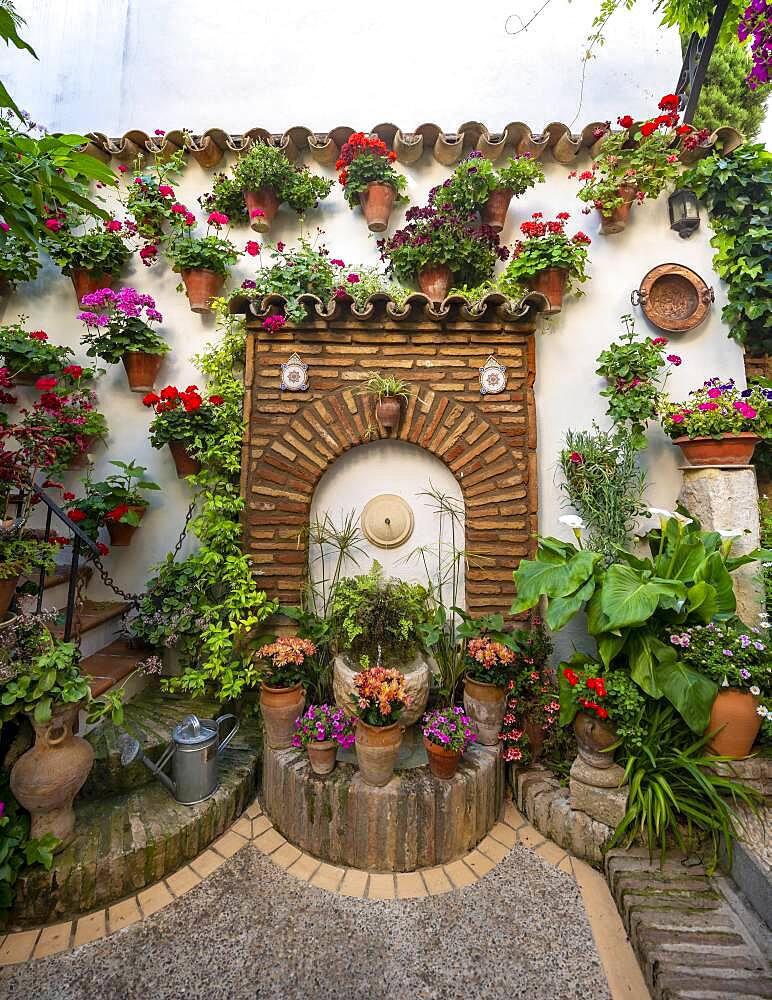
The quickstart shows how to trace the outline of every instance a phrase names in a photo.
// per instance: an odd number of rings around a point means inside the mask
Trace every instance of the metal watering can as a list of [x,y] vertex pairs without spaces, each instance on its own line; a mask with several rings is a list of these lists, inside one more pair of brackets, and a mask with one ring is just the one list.
[[[225,714],[215,720],[201,719],[194,715],[188,716],[173,729],[171,740],[156,764],[142,752],[139,742],[125,733],[121,738],[121,764],[126,767],[138,759],[166,786],[180,803],[190,805],[204,801],[214,793],[218,786],[217,761],[219,752],[225,748],[239,729],[239,723],[235,715]],[[234,724],[224,739],[220,740],[219,733],[220,724],[229,719],[234,720]],[[171,760],[172,778],[165,773],[165,769]]]

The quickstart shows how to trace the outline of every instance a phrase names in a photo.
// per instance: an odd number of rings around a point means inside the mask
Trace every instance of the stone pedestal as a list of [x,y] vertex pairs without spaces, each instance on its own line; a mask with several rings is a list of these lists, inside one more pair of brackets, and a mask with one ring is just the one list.
[[[398,721],[405,727],[411,726],[419,720],[425,712],[430,688],[431,672],[429,665],[421,654],[417,654],[412,661],[406,664],[397,664],[396,668],[402,671],[405,676],[405,688],[411,700],[409,706],[400,713]],[[350,714],[355,714],[355,708],[352,697],[356,690],[353,677],[362,669],[345,654],[335,656],[333,670],[333,690],[336,704]]]
[[626,785],[621,785],[625,771],[617,763],[602,769],[592,767],[578,756],[571,767],[569,786],[571,808],[585,813],[595,820],[613,828],[617,826],[622,819],[627,809],[628,789]]
[[[683,469],[683,479],[679,501],[701,524],[704,531],[713,530],[747,532],[734,539],[732,554],[737,555],[747,554],[760,546],[760,527],[758,505],[758,492],[755,468],[742,467],[688,467]],[[738,568],[732,575],[737,603],[737,615],[748,624],[756,624],[763,605],[763,594],[758,563]]]

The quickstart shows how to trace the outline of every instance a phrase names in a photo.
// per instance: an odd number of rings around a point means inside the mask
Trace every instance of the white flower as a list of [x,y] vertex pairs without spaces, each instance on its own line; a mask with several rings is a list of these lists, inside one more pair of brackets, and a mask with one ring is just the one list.
[[756,709],[756,714],[763,718],[769,717],[769,710],[763,705],[758,705]]
[[760,693],[760,689],[759,687],[754,685],[749,688],[750,693],[754,696],[758,696]]
[[729,530],[715,529],[722,539],[726,539],[725,540],[738,537],[744,533],[744,529],[736,529]]
[[559,523],[560,523],[574,529],[584,530],[586,526],[582,519],[576,515],[564,515],[559,518]]
[[648,507],[649,516],[659,518],[660,526],[664,528],[665,522],[669,520],[674,519],[679,522],[684,526],[692,523],[693,519],[687,517],[677,512],[673,512],[665,509],[654,507]]
[[721,684],[722,687],[729,687],[729,682],[726,675],[725,675]]

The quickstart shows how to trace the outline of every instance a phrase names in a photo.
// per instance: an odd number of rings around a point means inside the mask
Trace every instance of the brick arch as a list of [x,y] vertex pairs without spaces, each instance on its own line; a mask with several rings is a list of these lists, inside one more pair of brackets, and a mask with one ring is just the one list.
[[[454,339],[435,322],[431,339],[413,330],[401,336],[399,356],[394,344],[370,326],[367,344],[331,337],[322,338],[301,328],[276,336],[257,330],[249,337],[245,413],[247,425],[242,478],[245,501],[245,546],[269,594],[291,604],[297,600],[306,558],[298,539],[308,522],[313,493],[320,478],[345,451],[388,436],[376,425],[373,401],[357,391],[357,382],[376,369],[404,378],[415,391],[403,408],[402,422],[394,438],[419,446],[442,461],[459,481],[466,509],[466,545],[486,560],[483,566],[470,566],[466,578],[466,604],[474,615],[508,610],[513,594],[512,570],[520,558],[530,553],[536,526],[535,430],[533,395],[533,337],[513,335],[508,323],[506,341],[487,331],[482,344],[471,343],[471,334]],[[309,392],[280,392],[280,363],[295,350],[309,367]],[[491,353],[508,368],[507,391],[495,396],[479,395],[479,368]]]

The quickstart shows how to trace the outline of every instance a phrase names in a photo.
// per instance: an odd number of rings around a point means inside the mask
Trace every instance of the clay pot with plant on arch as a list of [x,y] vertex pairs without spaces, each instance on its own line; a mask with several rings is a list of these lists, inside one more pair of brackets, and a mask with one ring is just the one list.
[[388,436],[395,435],[399,429],[402,413],[402,404],[410,398],[411,393],[407,383],[403,380],[393,376],[384,376],[377,372],[371,372],[361,388],[360,393],[370,396],[375,402],[375,416],[378,424]]

